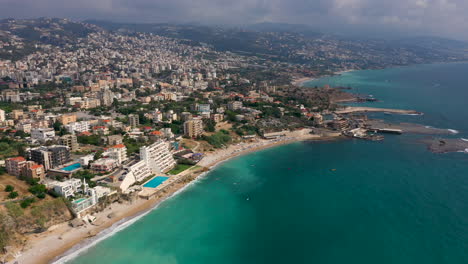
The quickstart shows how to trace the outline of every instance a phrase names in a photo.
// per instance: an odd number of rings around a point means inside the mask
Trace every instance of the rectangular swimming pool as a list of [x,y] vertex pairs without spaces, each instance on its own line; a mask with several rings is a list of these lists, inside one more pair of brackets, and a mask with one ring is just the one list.
[[155,188],[161,184],[169,178],[170,177],[161,176],[157,176],[149,181],[142,186],[144,187],[151,188]]
[[84,201],[85,200],[87,199],[85,198],[79,198],[81,199],[74,200],[73,203],[78,204]]
[[71,165],[70,165],[61,169],[60,170],[69,172],[77,169],[81,168],[81,164],[80,163],[76,163]]

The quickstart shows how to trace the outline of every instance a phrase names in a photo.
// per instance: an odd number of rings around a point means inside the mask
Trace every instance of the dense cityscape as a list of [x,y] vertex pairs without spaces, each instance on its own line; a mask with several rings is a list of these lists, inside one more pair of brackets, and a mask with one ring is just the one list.
[[378,100],[369,95],[351,94],[351,87],[329,87],[303,88],[300,83],[310,79],[350,70],[439,61],[456,61],[464,58],[447,56],[443,52],[421,55],[402,48],[388,51],[386,57],[379,56],[377,51],[368,49],[369,43],[321,38],[310,41],[307,37],[279,32],[261,33],[255,43],[259,50],[237,52],[197,40],[159,35],[151,32],[133,32],[105,30],[98,25],[59,19],[18,20],[8,19],[0,22],[0,158],[3,164],[1,185],[6,187],[0,191],[1,213],[0,246],[3,250],[3,261],[11,260],[28,242],[30,232],[40,233],[55,225],[69,222],[72,227],[88,226],[99,221],[111,223],[124,216],[108,210],[121,203],[130,208],[147,201],[158,202],[179,189],[223,159],[255,149],[306,138],[323,139],[350,137],[374,140],[383,139],[374,132],[401,133],[403,128],[368,122],[367,116],[354,113],[378,111],[420,114],[413,110],[363,109],[342,106],[338,103],[362,101],[372,102]]

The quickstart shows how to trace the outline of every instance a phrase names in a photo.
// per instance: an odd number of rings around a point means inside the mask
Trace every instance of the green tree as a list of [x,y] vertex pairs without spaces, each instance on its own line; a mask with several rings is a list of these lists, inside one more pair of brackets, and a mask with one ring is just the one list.
[[62,126],[63,125],[59,122],[57,120],[53,125],[54,130],[56,131],[60,131],[60,130]]
[[33,198],[28,198],[24,200],[20,203],[20,205],[22,208],[26,208],[30,205],[35,202],[35,199]]
[[96,151],[94,156],[94,160],[97,160],[101,158],[103,153],[103,151],[101,150],[97,150],[99,151]]
[[211,119],[205,118],[204,120],[203,118],[203,122],[205,126],[205,130],[209,132],[215,132],[216,121],[215,123],[215,121]]
[[6,193],[7,192],[11,192],[14,191],[14,187],[11,185],[7,185],[5,188]]
[[18,197],[19,196],[18,192],[14,191],[12,191],[8,196],[9,199],[13,199]]
[[37,197],[42,199],[45,198],[45,193],[46,195],[47,190],[46,186],[42,184],[36,184],[28,189],[31,193],[37,196]]

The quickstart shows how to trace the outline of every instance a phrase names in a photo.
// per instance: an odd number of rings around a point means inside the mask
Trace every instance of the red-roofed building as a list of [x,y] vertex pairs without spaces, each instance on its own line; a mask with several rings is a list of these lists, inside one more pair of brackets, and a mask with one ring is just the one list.
[[94,135],[90,132],[86,131],[81,133],[77,136],[89,136]]
[[102,126],[94,126],[92,130],[93,130],[93,134],[98,135],[107,135],[109,134],[109,130],[108,127]]
[[160,131],[151,131],[153,132],[149,132],[148,134],[151,139],[159,139],[163,137],[163,133]]
[[127,160],[128,159],[127,154],[127,149],[125,145],[123,144],[119,144],[109,148],[108,153],[108,157],[116,160],[121,164]]
[[26,165],[23,169],[22,176],[32,179],[36,179],[43,180],[45,177],[45,170],[43,165],[37,164],[36,163],[32,161],[28,161]]

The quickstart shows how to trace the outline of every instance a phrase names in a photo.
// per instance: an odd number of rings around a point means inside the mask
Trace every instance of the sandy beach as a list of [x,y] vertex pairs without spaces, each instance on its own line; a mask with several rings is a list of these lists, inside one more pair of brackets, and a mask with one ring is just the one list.
[[399,114],[418,115],[422,114],[421,113],[414,110],[393,109],[387,108],[364,107],[363,107],[346,107],[343,109],[335,111],[338,114],[346,114],[364,112],[383,112]]
[[309,81],[315,80],[315,78],[309,77],[303,77],[299,78],[294,78],[291,83],[292,85],[299,86],[303,86],[304,84],[305,83]]
[[[27,244],[21,251],[16,253],[17,257],[12,263],[16,260],[19,264],[46,263],[55,262],[60,263],[64,260],[57,257],[72,253],[83,246],[90,244],[106,230],[110,228],[114,229],[128,221],[142,214],[151,210],[164,200],[172,196],[189,183],[183,183],[174,184],[161,195],[149,200],[139,198],[131,202],[115,203],[110,206],[103,211],[94,215],[96,217],[96,221],[81,227],[71,227],[68,223],[64,223],[51,227],[48,231],[38,234],[29,235]],[[233,144],[226,148],[207,153],[205,157],[197,165],[208,168],[213,168],[222,162],[234,157],[279,145],[300,141],[311,140],[329,140],[336,139],[336,137],[323,137],[316,135],[309,134],[309,130],[292,131],[283,138],[272,140],[256,139],[254,142]],[[197,176],[203,175],[200,171]],[[189,173],[186,171],[181,174]]]

